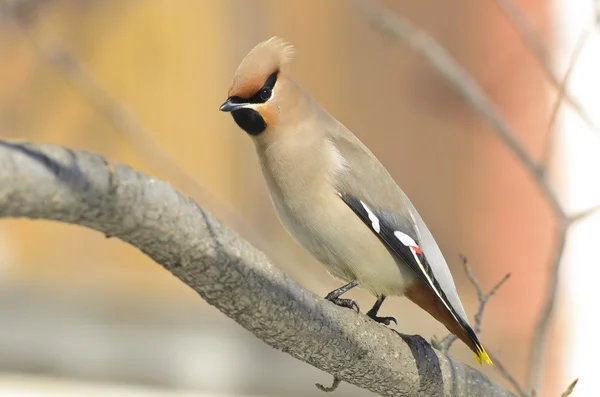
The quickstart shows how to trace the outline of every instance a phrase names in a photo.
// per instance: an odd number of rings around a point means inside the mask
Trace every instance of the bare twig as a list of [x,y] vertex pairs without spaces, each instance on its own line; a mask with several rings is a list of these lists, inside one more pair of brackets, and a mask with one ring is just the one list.
[[493,362],[495,368],[505,380],[507,380],[520,397],[531,397],[520,384],[504,366],[499,358],[494,354],[488,350],[488,354]]
[[574,390],[575,387],[578,382],[579,379],[578,378],[573,381],[561,395],[561,397],[567,397],[571,395]]
[[479,303],[479,308],[474,318],[474,331],[479,334],[481,326],[483,312],[485,307],[489,300],[510,277],[511,275],[510,273],[506,274],[497,284],[493,286],[491,290],[486,294],[483,293],[481,286],[478,280],[469,265],[466,257],[462,256],[462,260],[464,269],[469,279],[472,283],[476,289],[478,297]]
[[[568,83],[576,64],[580,54],[591,33],[593,30],[593,26],[588,26],[582,33],[579,38],[570,59],[564,76],[558,88],[557,97],[551,110],[544,147],[542,154],[542,163],[545,170],[547,170],[550,159],[553,139],[554,126],[562,103],[565,98]],[[505,0],[496,0],[500,2]]]
[[547,284],[543,303],[536,326],[535,327],[530,352],[527,379],[527,389],[540,391],[541,382],[541,376],[543,368],[543,360],[545,351],[545,345],[549,329],[550,322],[555,305],[558,292],[558,285],[560,270],[560,266],[566,243],[569,224],[567,220],[561,220],[558,225],[556,235],[557,241],[555,242]]
[[504,14],[515,29],[523,42],[531,52],[553,86],[558,92],[563,91],[564,99],[575,111],[588,126],[591,129],[598,131],[598,128],[578,101],[567,90],[562,88],[561,84],[550,66],[551,57],[549,52],[543,41],[536,31],[530,19],[518,3],[513,0],[494,0]]
[[[481,330],[482,318],[486,305],[490,299],[509,278],[511,273],[505,275],[499,282],[495,284],[489,292],[484,293],[479,281],[468,264],[467,258],[461,255],[461,259],[465,273],[475,289],[478,297],[478,309],[474,317],[474,321],[473,328],[476,334],[479,334]],[[449,334],[440,341],[437,341],[435,347],[440,349],[442,352],[447,353],[453,343],[457,338],[454,334]]]
[[[561,397],[567,397],[571,395],[574,390],[575,387],[578,382],[579,379],[578,378],[573,381],[561,395]],[[537,394],[535,390],[533,391],[532,392],[531,397],[537,397]]]
[[[474,317],[474,330],[477,335],[481,332],[482,316],[486,305],[489,300],[510,277],[510,273],[505,275],[501,280],[492,287],[488,293],[484,293],[479,281],[468,264],[467,258],[461,255],[461,259],[465,273],[476,291],[478,300],[478,310]],[[509,382],[520,397],[529,397],[525,391],[516,380],[504,366],[498,358],[488,352],[493,362],[495,367],[503,378]],[[457,338],[454,334],[449,334],[440,341],[432,340],[432,346],[447,354],[451,346]]]
[[432,346],[445,354],[449,354],[449,349],[450,347],[457,338],[454,334],[450,333],[440,340],[435,337],[436,336],[432,337],[431,341],[430,341]]
[[325,386],[319,383],[314,384],[320,391],[327,392],[332,392],[336,390],[339,386],[341,382],[341,379],[336,376],[334,376],[332,385],[328,387]]
[[582,211],[574,214],[569,217],[569,224],[571,225],[589,217],[600,210],[600,205],[597,205]]

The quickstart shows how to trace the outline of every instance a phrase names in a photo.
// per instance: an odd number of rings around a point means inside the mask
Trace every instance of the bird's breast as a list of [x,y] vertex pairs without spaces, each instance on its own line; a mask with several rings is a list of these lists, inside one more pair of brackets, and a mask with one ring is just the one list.
[[413,281],[412,274],[406,266],[399,264],[397,260],[371,231],[342,200],[334,188],[333,180],[336,170],[332,168],[335,164],[314,156],[309,159],[296,158],[296,162],[289,159],[279,159],[276,167],[269,163],[269,159],[260,159],[270,196],[280,220],[287,231],[335,276],[347,281],[356,280],[365,288],[377,294],[394,295],[401,295],[408,284]]

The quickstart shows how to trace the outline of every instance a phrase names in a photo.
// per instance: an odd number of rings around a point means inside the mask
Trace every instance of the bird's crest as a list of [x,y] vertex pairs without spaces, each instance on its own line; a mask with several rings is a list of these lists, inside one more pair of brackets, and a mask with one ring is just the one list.
[[256,93],[262,86],[268,77],[273,73],[280,70],[283,65],[291,60],[293,56],[294,50],[293,46],[281,38],[277,37],[273,37],[258,44],[248,53],[239,66],[234,76],[232,84],[228,94],[231,96],[238,96],[244,98],[250,97]]

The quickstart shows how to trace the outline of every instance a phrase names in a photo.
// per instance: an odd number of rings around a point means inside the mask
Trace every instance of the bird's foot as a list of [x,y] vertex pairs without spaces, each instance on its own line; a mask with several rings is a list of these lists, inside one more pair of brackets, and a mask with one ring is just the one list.
[[358,306],[357,302],[351,299],[345,299],[337,297],[332,297],[328,295],[324,298],[335,304],[342,307],[351,308],[349,309],[354,309],[359,313],[360,313],[359,304]]
[[393,317],[380,317],[378,316],[374,313],[368,312],[367,315],[369,317],[375,321],[379,323],[383,323],[384,325],[389,326],[393,321],[397,326],[398,324],[397,320]]

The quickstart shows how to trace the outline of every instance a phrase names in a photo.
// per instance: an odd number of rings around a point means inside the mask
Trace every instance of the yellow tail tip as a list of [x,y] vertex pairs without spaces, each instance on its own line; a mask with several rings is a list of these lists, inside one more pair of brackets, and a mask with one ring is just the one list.
[[483,346],[479,345],[478,347],[477,345],[477,352],[473,352],[474,355],[480,365],[484,362],[490,365],[494,365],[491,359],[483,347]]

